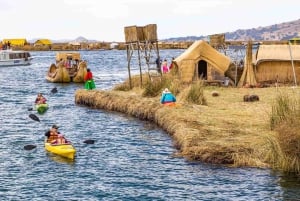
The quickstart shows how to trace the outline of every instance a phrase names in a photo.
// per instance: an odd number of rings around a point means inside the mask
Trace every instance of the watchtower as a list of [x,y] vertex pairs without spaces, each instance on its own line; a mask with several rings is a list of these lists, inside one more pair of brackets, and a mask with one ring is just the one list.
[[216,49],[220,51],[221,51],[221,50],[225,52],[226,47],[225,38],[225,34],[213,34],[215,35],[210,35],[209,37],[210,41],[209,44]]
[[130,88],[132,88],[131,77],[131,61],[134,53],[137,53],[138,62],[140,73],[140,84],[142,87],[142,73],[143,75],[142,66],[143,61],[146,65],[146,70],[148,74],[151,81],[154,77],[161,77],[159,53],[158,43],[157,36],[157,24],[149,24],[145,26],[128,26],[124,28],[125,38],[125,44],[127,52],[128,71],[129,75],[129,80]]

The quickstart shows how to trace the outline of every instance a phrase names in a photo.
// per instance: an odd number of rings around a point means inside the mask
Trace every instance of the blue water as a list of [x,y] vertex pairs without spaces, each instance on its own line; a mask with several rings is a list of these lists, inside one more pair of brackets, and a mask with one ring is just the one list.
[[[294,175],[287,175],[267,169],[245,168],[232,168],[187,161],[183,158],[175,157],[176,150],[173,146],[170,136],[152,123],[139,120],[123,114],[112,112],[92,109],[74,104],[74,94],[77,89],[83,88],[83,84],[66,84],[50,83],[46,81],[45,76],[50,64],[54,62],[55,52],[31,52],[34,57],[32,66],[0,68],[1,87],[0,96],[0,119],[1,127],[0,150],[0,200],[170,200],[287,200],[300,198],[300,182]],[[83,51],[81,53],[94,74],[97,88],[102,89],[108,89],[127,78],[128,74],[127,70],[126,51]],[[44,132],[53,124],[60,125],[60,130],[67,138],[73,142],[77,150],[76,161],[71,161],[46,153],[43,146]],[[49,110],[43,115],[39,115],[34,111],[28,111],[32,106],[38,92],[44,93],[50,106]],[[184,50],[165,50],[160,52],[162,58],[170,59],[179,55]],[[32,113],[40,118],[41,122],[34,121],[27,116]],[[34,150],[24,150],[24,146],[29,144],[36,145]],[[94,139],[96,144],[86,144],[82,142],[87,139]],[[132,73],[139,72],[138,65],[133,63]],[[49,93],[53,87],[57,87],[59,93],[53,94]]]

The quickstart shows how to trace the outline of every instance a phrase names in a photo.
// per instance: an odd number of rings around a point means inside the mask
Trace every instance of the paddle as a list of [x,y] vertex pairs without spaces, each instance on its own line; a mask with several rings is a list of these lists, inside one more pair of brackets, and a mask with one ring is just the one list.
[[34,114],[29,114],[29,117],[33,120],[39,122],[40,122],[40,119]]
[[87,139],[89,140],[86,140],[82,141],[86,144],[94,144],[95,142],[95,140]]
[[24,148],[26,150],[31,150],[37,147],[35,146],[37,145],[25,145]]
[[58,91],[56,87],[54,87],[51,91],[51,93],[57,93]]

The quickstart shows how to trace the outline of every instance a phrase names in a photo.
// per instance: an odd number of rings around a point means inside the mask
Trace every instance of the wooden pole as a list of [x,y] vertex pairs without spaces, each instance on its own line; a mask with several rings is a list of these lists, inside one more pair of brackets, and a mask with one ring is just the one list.
[[128,68],[129,80],[129,86],[131,90],[132,88],[132,83],[131,78],[130,65],[132,53],[132,51],[130,51],[131,45],[132,44],[127,44],[126,48],[127,50],[127,60],[128,66],[127,64]]
[[290,41],[288,42],[289,46],[289,51],[291,59],[292,69],[293,69],[294,83],[296,87],[297,85],[297,83],[295,71],[294,63],[292,54]]
[[142,87],[142,69],[141,65],[140,50],[140,44],[141,43],[137,42],[138,57],[139,68],[140,72],[140,87]]

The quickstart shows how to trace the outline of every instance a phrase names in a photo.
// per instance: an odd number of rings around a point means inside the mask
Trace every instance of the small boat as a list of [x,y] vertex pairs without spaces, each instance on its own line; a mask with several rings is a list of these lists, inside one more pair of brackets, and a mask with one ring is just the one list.
[[48,104],[46,103],[42,103],[44,104],[36,104],[35,107],[38,113],[41,114],[45,113],[48,109]]
[[58,83],[68,83],[72,82],[77,83],[84,83],[84,76],[86,75],[87,71],[87,62],[83,60],[81,60],[80,55],[80,53],[76,52],[58,52],[56,55],[56,63],[51,64],[46,76],[46,79],[51,82]]
[[29,65],[31,64],[31,60],[33,59],[28,51],[16,51],[9,49],[5,49],[7,50],[0,50],[0,67],[20,66],[24,66]]
[[53,144],[49,142],[48,143],[46,138],[45,143],[45,150],[49,152],[60,156],[65,158],[72,159],[72,161],[75,157],[76,150],[72,144],[71,143],[65,144]]

